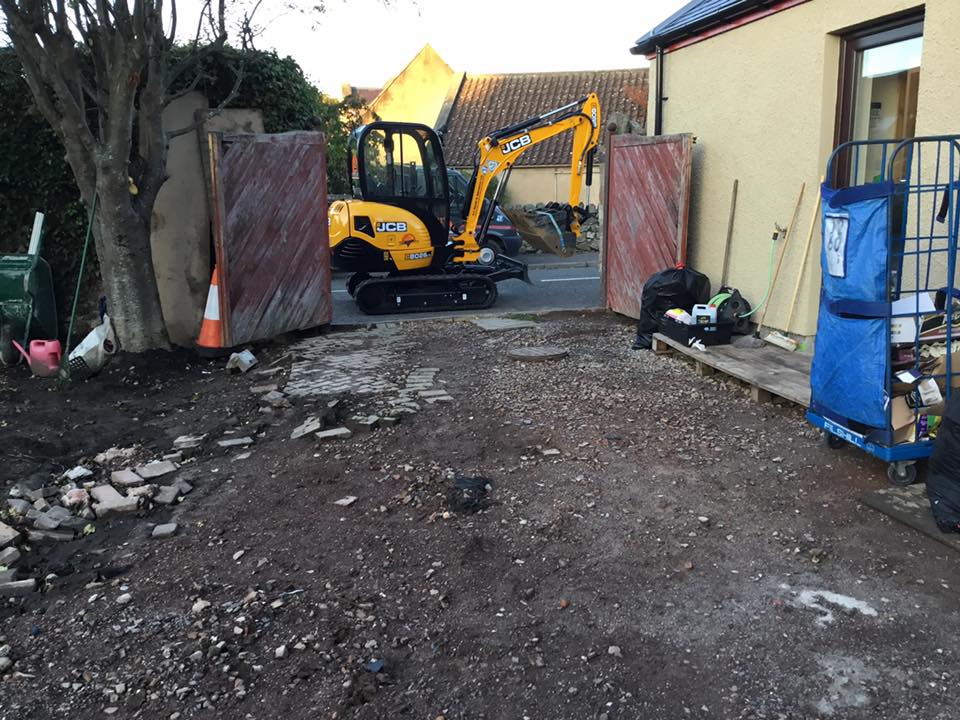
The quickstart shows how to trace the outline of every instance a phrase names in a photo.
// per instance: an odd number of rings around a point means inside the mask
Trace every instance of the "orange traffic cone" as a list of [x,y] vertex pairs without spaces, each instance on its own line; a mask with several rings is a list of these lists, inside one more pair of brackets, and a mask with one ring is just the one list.
[[196,345],[201,354],[217,354],[224,351],[224,344],[223,327],[221,319],[218,274],[218,270],[215,266],[212,275],[202,325]]

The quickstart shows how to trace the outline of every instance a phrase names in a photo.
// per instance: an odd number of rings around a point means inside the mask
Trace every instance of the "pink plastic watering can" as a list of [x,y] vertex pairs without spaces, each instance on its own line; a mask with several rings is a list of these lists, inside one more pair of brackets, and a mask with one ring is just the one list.
[[13,341],[13,345],[21,354],[27,362],[33,374],[39,377],[51,377],[56,376],[58,372],[62,354],[61,343],[57,340],[34,340],[29,343],[29,355],[18,342]]

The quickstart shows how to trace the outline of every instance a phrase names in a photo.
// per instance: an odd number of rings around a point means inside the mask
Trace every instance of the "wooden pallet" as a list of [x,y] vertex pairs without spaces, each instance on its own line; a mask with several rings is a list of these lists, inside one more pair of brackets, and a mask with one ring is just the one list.
[[694,360],[697,374],[701,376],[711,375],[718,371],[747,383],[751,388],[751,397],[758,402],[768,402],[774,397],[779,397],[808,408],[810,401],[810,374],[811,356],[804,353],[792,352],[768,344],[760,348],[738,348],[731,345],[709,346],[703,351],[685,345],[657,332],[653,337],[653,350],[659,354],[668,354],[674,350]]

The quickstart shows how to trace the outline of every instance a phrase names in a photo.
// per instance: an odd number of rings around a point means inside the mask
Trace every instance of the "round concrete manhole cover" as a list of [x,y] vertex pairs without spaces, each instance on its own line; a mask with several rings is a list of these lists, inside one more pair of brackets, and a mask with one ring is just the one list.
[[534,346],[530,347],[519,347],[508,350],[508,356],[514,359],[524,361],[544,361],[557,360],[567,356],[568,352],[566,349],[555,346]]

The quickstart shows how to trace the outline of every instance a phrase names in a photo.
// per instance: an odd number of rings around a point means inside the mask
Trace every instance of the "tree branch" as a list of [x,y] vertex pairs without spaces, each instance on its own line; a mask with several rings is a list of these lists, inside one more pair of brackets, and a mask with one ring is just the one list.
[[207,111],[203,120],[192,123],[189,125],[174,131],[170,131],[166,133],[168,141],[172,139],[192,132],[200,128],[207,119],[219,115],[236,96],[242,83],[244,75],[244,63],[246,62],[242,59],[239,65],[234,71],[235,75],[235,82],[229,93],[217,107]]

